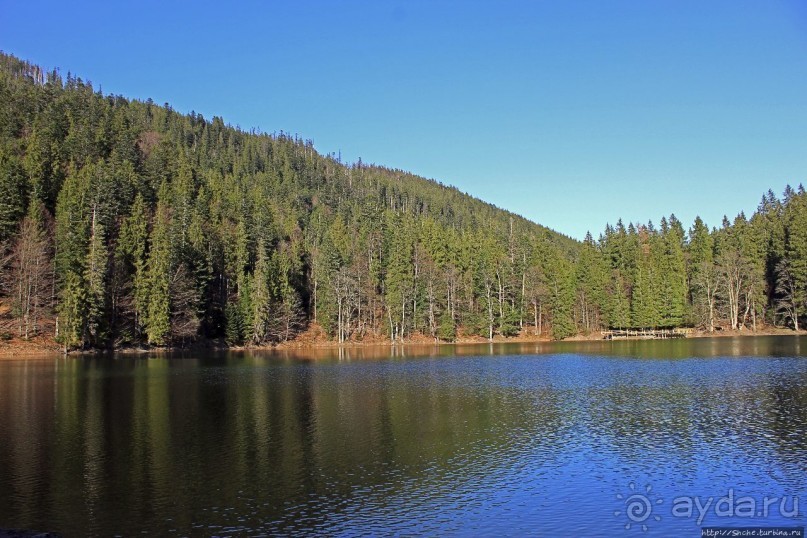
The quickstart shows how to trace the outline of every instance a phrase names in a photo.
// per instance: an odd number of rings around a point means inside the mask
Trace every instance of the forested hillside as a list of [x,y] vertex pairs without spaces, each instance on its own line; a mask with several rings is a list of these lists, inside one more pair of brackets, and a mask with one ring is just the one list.
[[400,171],[358,163],[347,165],[315,151],[311,142],[284,134],[249,133],[194,113],[183,115],[166,106],[103,94],[86,81],[0,55],[0,337],[52,335],[66,348],[187,344],[198,339],[218,339],[232,345],[276,343],[294,338],[314,322],[337,342],[384,338],[402,341],[418,335],[448,341],[467,334],[485,337],[544,334],[560,338],[610,327],[678,327],[753,329],[767,323],[797,327],[807,301],[807,194],[787,188],[781,201],[769,191],[750,220],[742,215],[711,230],[699,219],[688,229],[672,215],[658,224],[609,226],[596,242],[590,235],[582,244],[441,184]]
[[719,329],[756,330],[764,325],[783,325],[799,329],[799,319],[804,316],[807,299],[807,195],[800,185],[796,191],[788,186],[780,200],[769,190],[750,219],[741,213],[732,221],[725,217],[720,227],[711,229],[698,217],[687,231],[676,217],[662,218],[657,228],[653,224],[624,226],[620,220],[615,227],[608,226],[596,244],[589,235],[584,242],[577,267],[575,318],[580,329],[590,331],[602,327],[625,328],[662,328],[693,326],[708,331]]
[[102,94],[89,83],[68,74],[66,78],[10,56],[3,56],[0,77],[0,240],[4,250],[3,291],[4,334],[25,337],[52,331],[66,348],[149,343],[153,345],[184,344],[198,338],[224,338],[229,344],[259,344],[288,340],[315,321],[339,342],[383,336],[401,341],[416,333],[451,341],[459,331],[486,336],[515,334],[530,323],[559,337],[574,333],[572,259],[579,245],[570,239],[445,186],[400,171],[362,164],[343,165],[331,156],[318,155],[311,142],[282,134],[247,133],[193,113],[184,116],[165,106]]

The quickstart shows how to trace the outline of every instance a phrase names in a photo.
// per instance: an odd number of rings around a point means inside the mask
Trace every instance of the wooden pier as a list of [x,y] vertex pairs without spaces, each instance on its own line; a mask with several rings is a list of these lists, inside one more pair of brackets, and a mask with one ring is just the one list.
[[685,328],[674,328],[672,329],[618,329],[603,331],[600,332],[605,340],[626,339],[657,339],[686,338],[693,329]]

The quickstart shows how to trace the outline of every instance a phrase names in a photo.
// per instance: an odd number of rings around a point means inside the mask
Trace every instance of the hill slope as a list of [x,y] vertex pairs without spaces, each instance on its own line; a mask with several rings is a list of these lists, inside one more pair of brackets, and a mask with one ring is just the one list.
[[169,107],[97,93],[90,84],[4,55],[0,56],[0,241],[6,254],[2,293],[5,332],[29,336],[53,330],[65,348],[148,343],[159,345],[185,343],[198,338],[224,338],[232,344],[288,341],[314,320],[338,341],[383,337],[402,340],[417,333],[450,341],[460,331],[486,336],[515,334],[530,324],[561,337],[573,332],[574,277],[570,260],[580,247],[575,241],[446,186],[401,171],[360,164],[346,165],[314,151],[313,143],[283,134],[248,133],[226,125],[221,118],[178,114]]

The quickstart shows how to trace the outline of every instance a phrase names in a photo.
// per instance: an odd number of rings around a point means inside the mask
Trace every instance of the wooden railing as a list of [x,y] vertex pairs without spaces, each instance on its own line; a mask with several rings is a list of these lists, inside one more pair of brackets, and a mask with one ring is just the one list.
[[680,338],[685,338],[692,332],[692,328],[674,328],[672,329],[614,329],[605,331],[601,331],[603,338],[608,340],[619,339],[627,339],[631,338],[638,339],[657,339]]

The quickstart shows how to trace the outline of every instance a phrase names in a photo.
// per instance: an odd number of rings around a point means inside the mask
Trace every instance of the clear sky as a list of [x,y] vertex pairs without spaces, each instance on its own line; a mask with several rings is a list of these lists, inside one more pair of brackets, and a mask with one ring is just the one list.
[[115,2],[0,0],[0,49],[49,68],[58,67],[101,85],[104,92],[169,103],[178,111],[222,116],[230,124],[273,132],[286,131],[312,140],[322,153],[341,152],[343,160],[377,163],[431,177],[579,239],[590,229],[596,237],[608,222],[654,220],[674,212],[688,227],[698,214],[710,225],[719,225],[723,214],[752,213],[767,188],[780,194],[786,184],[807,183],[807,2],[767,0],[581,1],[323,1],[245,2],[163,1]]

